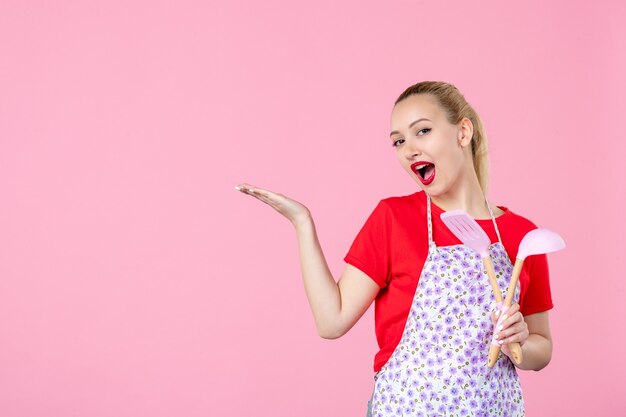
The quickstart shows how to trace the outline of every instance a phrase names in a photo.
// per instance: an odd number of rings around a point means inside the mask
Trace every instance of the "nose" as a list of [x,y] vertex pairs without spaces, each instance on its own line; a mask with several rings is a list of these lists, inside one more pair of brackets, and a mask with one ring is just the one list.
[[419,145],[417,144],[415,140],[414,140],[409,139],[405,140],[405,145],[403,151],[404,155],[407,159],[408,160],[412,160],[421,155],[421,150],[419,149]]

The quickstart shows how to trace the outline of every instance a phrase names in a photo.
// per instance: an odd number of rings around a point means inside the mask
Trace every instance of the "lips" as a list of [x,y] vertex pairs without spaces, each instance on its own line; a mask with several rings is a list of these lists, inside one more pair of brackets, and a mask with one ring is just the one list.
[[435,165],[427,161],[418,161],[411,164],[411,169],[417,176],[424,185],[428,185],[434,181],[435,175]]

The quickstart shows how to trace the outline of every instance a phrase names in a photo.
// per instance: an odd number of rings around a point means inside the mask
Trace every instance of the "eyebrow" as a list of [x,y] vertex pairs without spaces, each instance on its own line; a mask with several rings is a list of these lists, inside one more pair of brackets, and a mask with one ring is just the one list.
[[[417,120],[412,122],[409,126],[409,128],[410,128],[417,123],[421,121],[432,121],[429,119],[425,118],[421,118]],[[400,133],[397,131],[392,131],[390,134],[390,136]]]

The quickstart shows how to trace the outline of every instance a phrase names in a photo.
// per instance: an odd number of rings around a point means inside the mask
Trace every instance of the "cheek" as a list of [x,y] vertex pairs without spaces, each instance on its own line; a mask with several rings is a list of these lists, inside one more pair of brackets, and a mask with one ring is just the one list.
[[411,170],[407,163],[406,159],[400,152],[396,152],[396,157],[401,166],[405,169]]
[[398,160],[403,170],[409,174],[409,175],[413,174],[413,171],[412,171],[409,163],[407,163],[406,159],[403,157],[399,155],[398,158]]
[[437,158],[448,165],[457,165],[462,161],[464,156],[462,149],[454,147],[454,144],[443,144],[433,151],[436,152]]
[[447,154],[439,158],[438,161],[439,161],[437,174],[448,179],[451,179],[455,177],[461,172],[463,164],[463,159],[453,154]]

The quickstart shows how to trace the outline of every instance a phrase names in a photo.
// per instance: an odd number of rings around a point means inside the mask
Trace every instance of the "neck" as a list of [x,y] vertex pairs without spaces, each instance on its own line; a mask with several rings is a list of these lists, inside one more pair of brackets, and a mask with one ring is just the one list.
[[490,219],[490,213],[486,203],[484,194],[472,166],[472,171],[470,175],[461,175],[459,181],[450,189],[446,193],[431,197],[432,202],[445,211],[454,210],[463,210],[468,213],[471,217],[478,219]]

